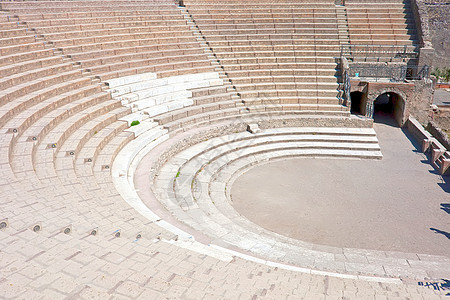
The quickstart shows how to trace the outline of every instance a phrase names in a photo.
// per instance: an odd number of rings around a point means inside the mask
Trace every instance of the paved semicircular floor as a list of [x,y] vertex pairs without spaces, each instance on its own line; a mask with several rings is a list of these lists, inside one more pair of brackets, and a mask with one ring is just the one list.
[[340,247],[428,254],[450,256],[450,241],[445,234],[450,232],[449,215],[440,206],[449,200],[449,187],[425,160],[425,156],[417,151],[412,143],[400,128],[379,123],[374,125],[383,154],[383,160],[353,160],[298,158],[274,161],[251,168],[234,182],[231,192],[234,206],[237,211],[253,222],[269,230],[294,238],[312,243]]

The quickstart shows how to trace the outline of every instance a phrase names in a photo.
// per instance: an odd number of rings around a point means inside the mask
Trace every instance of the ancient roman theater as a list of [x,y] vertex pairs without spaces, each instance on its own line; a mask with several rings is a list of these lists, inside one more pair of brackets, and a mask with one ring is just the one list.
[[51,0],[0,1],[0,299],[446,299],[450,294],[450,176],[449,125],[450,85],[443,81],[442,69],[450,72],[448,45],[449,4],[444,1],[398,0]]

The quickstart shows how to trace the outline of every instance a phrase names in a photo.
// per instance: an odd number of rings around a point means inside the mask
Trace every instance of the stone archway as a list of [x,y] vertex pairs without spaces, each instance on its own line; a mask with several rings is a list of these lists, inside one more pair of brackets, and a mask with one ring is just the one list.
[[366,116],[372,118],[376,120],[377,115],[382,115],[385,117],[391,116],[398,126],[403,126],[406,121],[408,117],[406,113],[406,96],[401,91],[394,89],[386,89],[382,90],[379,90],[375,93],[369,94],[366,102]]
[[374,100],[373,105],[373,117],[376,122],[379,117],[385,119],[390,117],[395,120],[398,125],[402,126],[404,122],[403,119],[405,106],[402,97],[397,94],[393,92],[388,92],[380,95]]

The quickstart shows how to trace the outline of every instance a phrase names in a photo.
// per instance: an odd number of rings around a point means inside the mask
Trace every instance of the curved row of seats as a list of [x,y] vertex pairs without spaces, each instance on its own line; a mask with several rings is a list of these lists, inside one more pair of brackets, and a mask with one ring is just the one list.
[[305,3],[297,1],[269,2],[264,1],[257,4],[230,1],[220,4],[209,1],[184,1],[186,12],[191,18],[234,86],[248,109],[252,110],[254,106],[263,105],[294,110],[298,110],[300,104],[314,106],[310,110],[328,110],[332,115],[334,111],[342,111],[337,98],[338,78],[334,57],[338,55],[338,40],[335,8],[333,2],[313,3]]
[[[2,7],[12,10],[20,16],[19,20],[35,31],[37,36],[45,41],[47,46],[56,49],[67,58],[79,64],[101,80],[105,80],[117,77],[146,72],[158,72],[162,76],[171,76],[185,73],[202,72],[212,70],[209,62],[204,56],[196,41],[174,3],[168,1],[148,3],[140,1],[130,3],[130,7],[122,7],[123,2],[110,2],[100,5],[96,2],[83,1],[80,6],[75,2],[36,1],[23,5],[15,3],[7,3]],[[78,11],[89,11],[89,13],[82,13]]]
[[244,132],[218,137],[193,146],[181,152],[169,159],[154,177],[154,192],[165,207],[178,219],[198,231],[211,237],[213,241],[219,241],[232,247],[236,247],[253,254],[296,265],[301,264],[291,253],[301,254],[311,258],[309,267],[314,267],[314,261],[321,256],[325,256],[323,252],[311,250],[311,246],[306,243],[279,236],[250,222],[234,210],[230,202],[229,195],[233,178],[256,164],[270,160],[293,157],[309,157],[372,158],[382,158],[374,130],[367,128],[350,129],[332,128],[297,128],[267,129],[255,134]]
[[[106,85],[99,80],[152,71],[159,77],[167,77],[187,73],[199,73],[212,70],[210,63],[197,42],[192,36],[175,4],[170,1],[148,3],[141,1],[132,2],[60,1],[2,2],[2,9],[7,10],[1,17],[2,37],[0,43],[0,71],[2,76],[0,83],[1,168],[1,197],[8,206],[2,206],[2,216],[7,217],[12,228],[20,231],[25,227],[40,223],[49,235],[59,231],[61,227],[76,221],[76,232],[81,233],[98,228],[106,234],[119,227],[133,231],[122,234],[135,235],[135,230],[152,231],[153,227],[145,228],[145,219],[136,218],[115,190],[110,179],[110,167],[118,151],[143,131],[159,126],[155,123],[145,122],[142,126],[130,127],[132,121],[141,117],[105,91]],[[43,210],[23,215],[15,213],[17,208],[36,201]],[[111,209],[117,212],[112,221],[102,214],[102,203],[109,203]],[[58,217],[53,218],[49,211],[58,212]]]
[[[153,233],[154,227],[145,228],[145,219],[134,218],[133,214],[117,193],[111,181],[110,168],[119,150],[140,135],[150,138],[157,143],[166,140],[168,131],[185,130],[190,126],[196,126],[202,122],[212,122],[225,116],[231,119],[241,113],[247,113],[239,108],[242,104],[224,84],[192,85],[190,105],[185,107],[173,106],[166,113],[144,114],[134,109],[133,102],[129,107],[111,90],[106,91],[107,85],[105,79],[109,83],[119,82],[128,76],[143,76],[151,70],[156,83],[166,77],[170,82],[179,77],[207,73],[213,69],[194,38],[187,45],[171,39],[172,34],[155,26],[152,41],[159,40],[163,46],[166,41],[195,54],[192,59],[200,61],[207,67],[193,68],[194,62],[187,60],[183,52],[159,48],[150,48],[161,60],[157,62],[144,58],[150,67],[145,66],[138,60],[135,66],[128,61],[122,64],[113,59],[126,60],[107,51],[93,50],[104,45],[102,33],[85,24],[99,22],[99,16],[121,16],[111,18],[110,23],[117,22],[117,28],[131,30],[138,27],[129,22],[129,18],[140,18],[132,8],[109,12],[113,3],[106,4],[105,10],[84,6],[87,2],[68,2],[52,1],[46,4],[50,12],[46,13],[35,8],[44,2],[38,1],[18,8],[22,3],[8,3],[10,11],[3,20],[2,26],[14,32],[4,39],[2,72],[6,76],[2,78],[1,127],[1,171],[2,197],[9,205],[2,208],[2,215],[7,217],[12,227],[17,230],[39,223],[50,236],[72,222],[78,233],[85,233],[97,227],[105,234],[121,227],[125,235],[134,235],[136,230]],[[78,58],[95,53],[99,55],[100,65],[86,65],[89,61],[77,60],[76,55],[64,53],[70,43],[63,44],[48,39],[54,38],[51,28],[55,28],[55,34],[64,33],[68,41],[72,37],[80,43]],[[15,213],[21,201],[28,203],[38,202],[42,210],[25,217]],[[138,12],[151,18],[176,16],[149,9]],[[113,44],[114,51],[148,51],[143,47],[120,48],[121,43]],[[77,40],[71,33],[83,35],[93,33],[95,39]],[[76,6],[76,10],[91,11],[87,14],[61,12]],[[180,55],[183,64],[171,61],[172,55]],[[117,211],[105,221],[103,211]],[[180,29],[177,35],[190,36],[189,31]],[[111,24],[110,37],[118,33]],[[141,121],[140,125],[131,127],[132,121]],[[176,7],[171,3],[172,14],[177,12]],[[48,210],[58,212],[57,219]],[[180,96],[175,93],[170,93],[169,98]],[[107,68],[107,74],[96,68]],[[64,26],[64,22],[79,24]],[[138,37],[134,35],[126,38],[133,40]],[[104,203],[109,203],[108,208],[102,208]],[[163,88],[168,89],[168,85],[164,83]],[[136,221],[127,222],[130,218]]]
[[402,61],[402,59],[389,56],[399,52],[417,53],[419,44],[414,18],[409,2],[401,1],[377,1],[368,3],[363,0],[350,0],[345,2],[345,9],[347,14],[348,30],[350,44],[356,53],[352,55],[357,59],[369,61],[383,61],[387,59],[389,61]]
[[393,2],[391,0],[388,5],[382,2],[368,3],[363,4],[357,0],[350,0],[345,3],[347,13],[351,42],[352,44],[379,45],[417,45],[417,40],[415,27],[410,6],[402,1]]
[[[170,1],[151,3],[136,0],[128,10],[122,7],[123,2],[109,2],[103,6],[96,2],[85,2],[40,1],[27,4],[6,3],[3,8],[9,9],[18,16],[20,23],[32,30],[36,38],[43,41],[45,46],[56,54],[62,54],[65,61],[70,61],[86,75],[97,81],[105,82],[115,78],[145,73],[156,73],[159,78],[187,74],[212,72],[214,68],[206,57],[175,4]],[[177,111],[177,116],[168,115],[160,116],[161,123],[178,120],[182,116],[190,117],[202,110],[209,119],[209,111],[217,111],[239,105],[236,94],[232,94],[227,87],[195,91],[200,97],[196,102],[204,106],[188,113]],[[169,127],[181,127],[181,123],[177,122]],[[188,122],[195,125],[192,119],[183,123],[186,126]],[[49,10],[43,14],[43,7]],[[111,10],[116,5],[118,10]],[[78,12],[85,10],[89,13]]]
[[[2,216],[8,218],[10,227],[18,232],[37,224],[45,228],[44,236],[52,236],[69,224],[73,224],[74,234],[85,234],[96,228],[101,234],[106,236],[120,228],[123,236],[133,236],[138,231],[171,235],[152,226],[144,226],[147,220],[136,216],[116,191],[110,176],[110,168],[119,150],[141,134],[158,142],[167,138],[167,130],[184,130],[190,126],[225,118],[233,119],[237,115],[247,112],[225,86],[195,87],[192,91],[192,105],[155,116],[153,120],[125,106],[110,94],[95,76],[109,81],[129,75],[153,72],[158,78],[179,76],[187,72],[194,74],[213,70],[195,39],[177,25],[173,32],[162,28],[150,20],[164,21],[167,27],[180,23],[180,15],[173,3],[157,10],[147,3],[144,10],[140,6],[112,8],[116,3],[109,2],[100,7],[88,7],[88,2],[36,1],[2,3],[2,8],[10,10],[2,17],[1,70],[2,74],[0,118],[1,132],[1,177]],[[142,48],[133,43],[126,47],[121,41],[134,41],[139,37]],[[147,26],[154,26],[150,35],[144,37]],[[109,28],[105,31],[99,30],[99,21]],[[141,119],[141,125],[130,127],[130,123]],[[158,41],[158,47],[143,44]],[[182,63],[170,59],[177,54]],[[147,58],[155,53],[158,61]],[[202,66],[195,68],[195,61],[201,61]],[[185,37],[189,37],[189,43],[180,43]],[[26,205],[33,205],[37,208],[29,211]],[[173,14],[163,13],[168,6]],[[186,61],[188,51],[193,59]],[[108,214],[114,210],[114,217]],[[131,34],[134,29],[140,32]]]

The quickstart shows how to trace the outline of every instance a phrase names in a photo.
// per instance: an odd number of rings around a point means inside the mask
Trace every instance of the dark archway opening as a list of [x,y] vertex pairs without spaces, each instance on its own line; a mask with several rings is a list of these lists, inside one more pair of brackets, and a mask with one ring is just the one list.
[[363,97],[363,93],[359,92],[360,91],[350,92],[351,104],[351,113],[354,114],[360,114],[363,112],[362,108],[363,100],[362,102]]
[[403,126],[404,107],[405,109],[404,101],[401,96],[395,93],[391,92],[387,92],[378,96],[374,102],[374,113],[373,117],[375,122],[390,123],[388,124],[394,125]]

